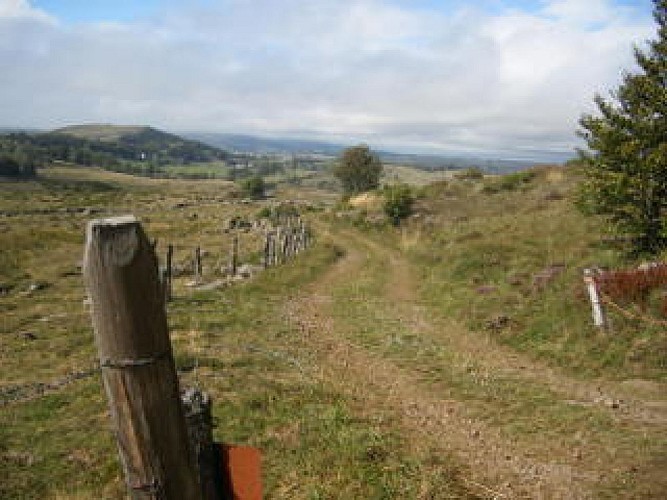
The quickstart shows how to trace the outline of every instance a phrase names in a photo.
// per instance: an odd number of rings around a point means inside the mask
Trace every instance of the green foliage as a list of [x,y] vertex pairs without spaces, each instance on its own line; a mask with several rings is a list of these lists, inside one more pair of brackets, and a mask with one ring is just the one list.
[[384,196],[383,209],[385,213],[390,219],[394,225],[398,225],[400,221],[406,218],[412,213],[412,209],[415,199],[412,189],[407,184],[400,184],[388,187],[384,191]]
[[12,155],[0,155],[0,177],[23,178],[30,178],[35,177],[36,173],[35,166],[32,160],[28,158],[22,159]]
[[350,195],[357,194],[377,188],[383,169],[382,163],[377,155],[371,151],[367,145],[361,145],[348,148],[344,151],[340,160],[335,166],[333,170],[333,174],[342,184],[345,195]]
[[527,186],[536,176],[536,171],[528,170],[526,171],[520,171],[500,176],[489,181],[483,188],[483,192],[489,194],[497,193],[503,191],[513,191]]
[[470,167],[463,170],[459,171],[455,173],[455,178],[465,180],[479,180],[484,178],[484,172],[478,167]]
[[590,151],[581,151],[584,179],[579,195],[579,207],[586,213],[600,214],[606,216],[616,231],[631,237],[636,251],[654,254],[665,246],[665,209],[667,205],[667,122],[665,116],[667,107],[667,0],[655,0],[654,16],[658,25],[658,39],[650,42],[647,51],[635,49],[635,58],[641,72],[635,74],[626,74],[618,90],[612,96],[614,101],[609,101],[598,95],[595,99],[600,115],[585,115],[581,118],[579,134],[586,142]]
[[265,197],[265,183],[262,177],[257,175],[255,175],[246,179],[241,183],[241,187],[244,195],[252,199],[261,199]]

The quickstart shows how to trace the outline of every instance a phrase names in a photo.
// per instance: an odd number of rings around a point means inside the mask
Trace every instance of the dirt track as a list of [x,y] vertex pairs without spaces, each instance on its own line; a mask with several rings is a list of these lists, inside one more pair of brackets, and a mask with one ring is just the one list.
[[[578,380],[533,361],[443,318],[433,317],[420,302],[410,264],[399,252],[380,245],[355,232],[347,231],[335,239],[344,245],[345,255],[325,276],[302,293],[290,305],[286,313],[301,333],[302,346],[315,361],[317,376],[357,401],[365,402],[356,411],[383,415],[399,423],[400,431],[411,438],[417,452],[424,447],[452,457],[464,470],[465,483],[471,495],[486,498],[597,498],[601,487],[628,476],[625,498],[644,497],[659,498],[667,483],[655,454],[628,445],[628,440],[615,442],[609,428],[583,432],[575,426],[562,432],[577,435],[575,447],[551,433],[524,437],[512,435],[501,425],[472,411],[468,400],[448,388],[445,382],[425,381],[419,362],[397,361],[359,343],[335,306],[337,297],[334,291],[358,278],[372,261],[382,260],[387,274],[381,293],[369,300],[391,304],[392,319],[406,325],[410,332],[448,350],[455,364],[464,367],[473,359],[478,382],[492,385],[498,377],[518,388],[526,384],[535,385],[557,399],[559,404],[580,406],[610,421],[620,432],[647,436],[664,434],[667,410],[664,400],[664,387],[647,381],[631,381],[623,383]],[[486,401],[487,415],[504,401]]]

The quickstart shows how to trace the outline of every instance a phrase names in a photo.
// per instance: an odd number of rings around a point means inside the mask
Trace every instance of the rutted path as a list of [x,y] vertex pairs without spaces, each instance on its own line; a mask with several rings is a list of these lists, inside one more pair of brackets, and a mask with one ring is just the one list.
[[[399,361],[360,344],[336,306],[336,290],[354,282],[373,261],[381,260],[388,275],[380,296],[371,299],[390,304],[391,315],[415,335],[449,350],[453,360],[464,372],[466,363],[473,359],[476,373],[483,372],[480,382],[493,385],[495,377],[502,376],[518,387],[524,383],[537,384],[547,392],[556,394],[561,404],[592,405],[590,411],[604,414],[619,425],[633,425],[633,430],[657,434],[665,420],[665,407],[627,398],[628,388],[618,384],[601,387],[572,379],[538,365],[509,350],[469,334],[462,326],[431,317],[419,301],[409,263],[397,252],[382,246],[352,231],[346,231],[344,237],[346,254],[325,276],[301,294],[289,307],[288,315],[301,331],[300,346],[318,368],[318,378],[334,385],[353,400],[364,402],[357,411],[383,415],[398,422],[404,435],[410,436],[416,451],[424,447],[452,458],[463,468],[466,486],[471,494],[486,498],[593,498],[596,486],[642,466],[632,461],[638,458],[627,452],[627,444],[616,450],[606,428],[598,434],[590,430],[580,440],[582,445],[574,449],[562,443],[552,435],[534,438],[507,433],[503,427],[471,410],[471,403],[446,386],[447,380],[435,382],[425,380],[418,360]],[[504,404],[502,399],[486,401],[492,413],[493,405]],[[619,406],[617,393],[623,395],[623,407]],[[657,388],[649,387],[647,392],[652,393]]]

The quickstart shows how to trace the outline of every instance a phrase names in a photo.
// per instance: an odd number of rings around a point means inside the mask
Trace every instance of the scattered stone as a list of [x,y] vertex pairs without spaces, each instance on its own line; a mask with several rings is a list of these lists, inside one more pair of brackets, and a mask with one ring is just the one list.
[[510,325],[511,321],[508,315],[498,315],[486,321],[485,325],[486,329],[496,331],[500,331],[504,329]]
[[19,335],[22,339],[30,341],[38,340],[36,339],[38,338],[36,334],[32,332],[21,332]]
[[476,293],[480,294],[481,295],[486,295],[497,292],[497,287],[493,285],[482,285],[484,286],[480,286],[475,289]]
[[538,292],[545,290],[555,279],[558,276],[567,268],[565,264],[558,263],[556,264],[552,264],[533,276],[532,281],[532,287],[533,291]]
[[13,288],[13,286],[8,284],[0,283],[0,296],[4,296],[9,295],[9,294]]
[[554,190],[550,190],[543,196],[543,200],[546,201],[557,201],[561,200],[565,197],[564,196],[561,192]]
[[262,270],[263,270],[262,266],[254,266],[250,264],[244,264],[239,266],[237,270],[237,275],[241,277],[246,279],[250,278]]
[[37,281],[39,282],[31,283],[28,287],[27,292],[30,293],[43,290],[49,287],[49,283],[41,281]]
[[195,284],[197,291],[211,291],[226,287],[229,283],[224,280],[217,280],[210,283],[205,284],[197,286]]
[[101,213],[102,210],[98,208],[87,207],[82,210],[82,215],[86,216],[90,216],[95,215]]
[[59,277],[65,278],[70,277],[78,276],[81,275],[81,268],[76,267],[78,268],[73,268],[64,270],[59,273]]

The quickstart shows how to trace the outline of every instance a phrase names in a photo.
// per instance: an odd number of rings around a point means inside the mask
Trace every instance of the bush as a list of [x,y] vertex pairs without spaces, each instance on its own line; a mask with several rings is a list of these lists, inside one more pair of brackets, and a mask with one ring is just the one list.
[[454,176],[456,179],[467,180],[480,180],[484,178],[484,172],[478,167],[472,167],[465,169],[455,173]]
[[513,191],[526,186],[536,177],[536,173],[531,170],[526,171],[521,171],[503,175],[490,181],[489,183],[485,185],[482,191],[488,194],[492,194],[504,191]]
[[252,199],[261,199],[265,197],[265,189],[266,187],[263,178],[260,176],[256,175],[246,179],[241,183],[241,187],[244,195]]
[[415,199],[412,189],[407,184],[399,184],[385,189],[384,194],[384,201],[383,208],[385,213],[390,219],[394,225],[400,224],[400,221],[406,218],[412,213],[412,209]]

